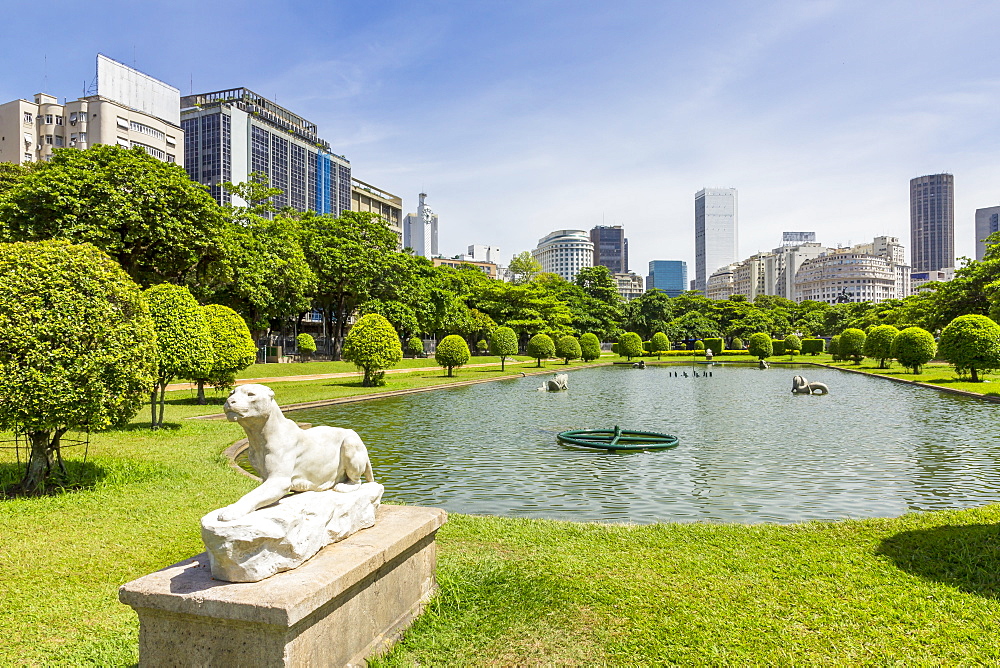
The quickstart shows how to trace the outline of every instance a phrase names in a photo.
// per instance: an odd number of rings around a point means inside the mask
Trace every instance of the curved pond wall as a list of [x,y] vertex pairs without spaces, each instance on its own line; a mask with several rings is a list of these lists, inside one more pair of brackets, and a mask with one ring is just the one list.
[[[997,405],[866,376],[817,367],[757,369],[743,366],[715,366],[708,378],[703,367],[602,367],[571,372],[569,392],[536,392],[545,375],[293,412],[294,420],[356,428],[370,449],[377,478],[386,486],[386,500],[441,507],[454,512],[562,519],[648,523],[659,521],[789,522],[813,519],[896,516],[908,511],[970,507],[1000,500],[1000,436],[995,429]],[[556,443],[556,432],[574,429],[616,426],[665,432],[679,436],[681,445],[671,451],[617,454],[571,448]],[[830,386],[829,396],[791,395],[791,379],[798,374]]]

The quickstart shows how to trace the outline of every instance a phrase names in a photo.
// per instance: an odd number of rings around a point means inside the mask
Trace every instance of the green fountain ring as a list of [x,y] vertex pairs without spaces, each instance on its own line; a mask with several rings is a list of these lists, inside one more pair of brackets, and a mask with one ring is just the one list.
[[624,430],[616,425],[613,429],[600,429],[572,430],[561,432],[557,435],[558,441],[564,444],[597,449],[620,451],[645,450],[662,450],[676,447],[680,440],[675,436],[657,432],[634,430]]

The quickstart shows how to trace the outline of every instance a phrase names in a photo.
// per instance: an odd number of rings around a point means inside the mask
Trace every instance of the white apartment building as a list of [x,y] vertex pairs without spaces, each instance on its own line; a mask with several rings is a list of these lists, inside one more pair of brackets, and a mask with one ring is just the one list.
[[910,267],[899,261],[906,256],[904,250],[896,237],[877,237],[872,243],[860,244],[850,248],[836,249],[818,257],[804,261],[795,276],[795,301],[811,300],[835,303],[839,300],[849,300],[853,302],[879,302],[907,297],[911,292]]
[[630,301],[644,294],[645,281],[643,277],[630,272],[619,272],[612,274],[617,283],[619,295],[626,301]]
[[765,294],[774,295],[795,300],[795,276],[802,263],[806,260],[818,257],[830,249],[818,243],[810,242],[796,245],[784,245],[766,256],[764,269],[766,290]]
[[42,93],[35,94],[33,101],[22,99],[0,105],[0,161],[18,164],[50,159],[54,148],[84,148],[99,144],[139,147],[158,159],[183,165],[184,136],[179,124],[180,97],[177,89],[102,55],[97,56],[98,89],[96,94],[60,104],[57,97]]
[[543,272],[555,273],[568,281],[572,281],[581,269],[593,266],[594,245],[588,233],[582,230],[557,230],[539,240],[537,247],[532,250],[532,255],[541,265]]
[[734,288],[735,278],[735,271],[738,267],[738,263],[732,263],[721,268],[711,275],[706,284],[705,294],[707,298],[717,300],[723,300],[728,299],[737,293]]
[[745,260],[734,265],[733,294],[742,294],[750,301],[762,294],[770,294],[766,280],[765,263],[768,253],[759,253]]

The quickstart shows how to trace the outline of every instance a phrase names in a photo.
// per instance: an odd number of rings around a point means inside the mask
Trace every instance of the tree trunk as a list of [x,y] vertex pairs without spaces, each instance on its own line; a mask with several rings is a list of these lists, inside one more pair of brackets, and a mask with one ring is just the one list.
[[151,406],[151,429],[155,429],[157,425],[156,426],[157,406],[157,396],[158,383],[153,385],[154,386],[151,392],[150,404]]
[[453,367],[449,366],[448,369],[448,376],[451,377],[453,376],[452,369],[453,371]]
[[505,355],[501,355],[501,371],[503,372],[505,369]]
[[206,405],[207,401],[205,396],[204,385],[204,379],[198,379],[197,384],[198,382],[197,403],[199,405]]
[[344,321],[346,318],[344,311],[344,299],[342,295],[338,300],[336,312],[337,321],[335,329],[334,340],[333,342],[334,346],[333,358],[336,362],[341,360],[341,355],[344,332]]
[[53,462],[53,452],[50,446],[50,431],[32,431],[27,433],[31,446],[31,450],[25,474],[19,486],[22,493],[27,494],[34,494],[40,491],[44,485],[44,481],[50,470]]
[[979,382],[979,378],[977,373],[977,369],[973,366],[971,369],[971,382]]

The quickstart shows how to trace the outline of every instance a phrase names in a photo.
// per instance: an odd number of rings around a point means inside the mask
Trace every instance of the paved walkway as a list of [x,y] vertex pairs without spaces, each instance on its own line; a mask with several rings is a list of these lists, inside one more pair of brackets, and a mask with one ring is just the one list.
[[[363,374],[359,371],[352,372],[342,372],[322,374],[312,374],[243,379],[237,379],[234,384],[239,385],[258,383],[284,382],[291,381],[307,381],[328,379],[357,377]],[[443,371],[446,367],[434,366],[421,367],[385,370],[389,374],[396,374],[423,371]],[[182,390],[197,390],[197,383],[190,382],[168,384],[166,388],[167,391]],[[464,364],[462,368],[493,366],[497,363]],[[506,363],[512,365],[535,363],[534,360],[521,361],[511,360]]]

